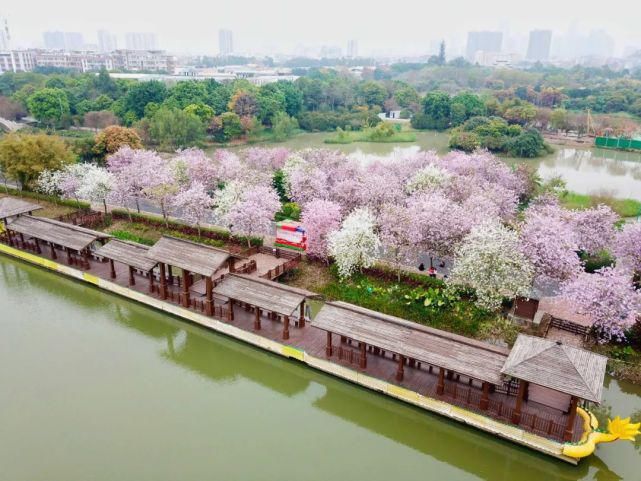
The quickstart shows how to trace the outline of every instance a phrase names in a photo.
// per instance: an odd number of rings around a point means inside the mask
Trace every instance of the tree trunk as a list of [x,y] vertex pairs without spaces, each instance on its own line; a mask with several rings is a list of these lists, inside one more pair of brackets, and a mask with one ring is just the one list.
[[140,211],[139,198],[137,197],[136,196],[135,200],[137,212],[140,213]]
[[107,216],[107,208],[106,199],[103,199],[103,205],[104,211],[104,215]]

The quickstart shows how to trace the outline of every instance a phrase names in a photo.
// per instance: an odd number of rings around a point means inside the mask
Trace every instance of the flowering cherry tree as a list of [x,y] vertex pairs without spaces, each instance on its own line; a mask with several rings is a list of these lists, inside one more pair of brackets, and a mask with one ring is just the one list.
[[247,236],[248,247],[251,247],[251,236],[257,234],[268,234],[271,229],[271,224],[276,213],[280,210],[281,206],[277,192],[273,188],[265,186],[259,185],[245,190],[241,195],[239,199],[231,208],[226,216],[226,220],[232,231],[240,232]]
[[328,237],[330,233],[336,231],[340,228],[341,214],[341,209],[340,205],[334,202],[322,199],[314,199],[307,203],[302,212],[301,220],[306,232],[307,240],[307,255],[324,261],[328,261]]
[[247,187],[238,181],[229,181],[222,188],[217,190],[214,194],[214,208],[213,213],[215,221],[220,224],[229,227],[226,223],[228,214],[232,208],[240,199]]
[[593,327],[600,342],[619,341],[625,340],[625,331],[633,325],[641,310],[641,292],[633,286],[629,273],[622,269],[607,267],[590,274],[585,272],[574,279],[563,285],[561,295],[573,303],[581,313],[588,315],[595,321]]
[[520,234],[523,251],[534,267],[536,277],[544,280],[549,279],[562,281],[574,278],[582,271],[581,260],[577,254],[578,248],[577,236],[572,224],[567,219],[568,211],[564,211],[557,205],[551,205],[544,208],[533,206],[526,211]]
[[114,176],[104,168],[91,164],[82,164],[83,173],[80,177],[80,186],[78,190],[78,196],[93,202],[99,202],[103,204],[105,216],[107,213],[107,200],[114,186]]
[[421,237],[421,233],[417,224],[410,211],[402,205],[394,204],[386,204],[381,208],[378,216],[379,232],[380,238],[386,254],[392,259],[397,271],[397,278],[400,283],[401,267],[403,263],[410,263],[415,252],[415,247],[418,241]]
[[430,163],[429,165],[415,172],[413,176],[406,182],[406,191],[411,194],[421,191],[431,191],[447,184],[453,175],[444,169]]
[[629,223],[624,225],[621,231],[617,232],[614,240],[612,249],[616,257],[617,267],[625,268],[638,275],[641,274],[641,222]]
[[600,205],[594,208],[574,211],[574,228],[577,234],[579,247],[582,250],[590,254],[595,254],[604,249],[608,248],[614,239],[615,233],[614,225],[618,218],[617,214],[608,207],[604,205]]
[[172,204],[174,208],[179,210],[183,218],[190,223],[196,225],[199,236],[201,233],[201,223],[205,218],[213,203],[213,200],[207,193],[203,184],[195,180],[188,189],[179,192],[172,200]]
[[337,264],[339,276],[345,278],[351,276],[355,270],[370,267],[375,262],[379,254],[381,243],[379,238],[375,231],[375,220],[372,214],[366,209],[357,209],[344,219],[341,230],[330,233],[329,238],[329,252]]
[[210,190],[215,188],[218,180],[219,173],[213,160],[208,157],[201,149],[193,148],[178,151],[176,157],[173,159],[174,169],[183,174],[183,181],[179,183],[185,186],[189,186],[193,183],[199,183],[205,190]]
[[515,232],[496,222],[486,222],[474,228],[465,238],[461,246],[456,254],[450,280],[451,284],[475,289],[478,304],[482,307],[492,310],[498,310],[504,298],[512,299],[518,296],[528,297],[533,282],[534,268],[521,250],[518,236]]

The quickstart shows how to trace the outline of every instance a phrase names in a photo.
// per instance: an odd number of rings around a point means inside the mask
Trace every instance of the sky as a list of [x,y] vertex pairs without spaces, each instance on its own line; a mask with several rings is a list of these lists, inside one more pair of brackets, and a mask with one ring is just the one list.
[[621,53],[626,46],[641,46],[641,31],[638,27],[639,8],[633,0],[610,0],[606,5],[575,0],[540,0],[525,2],[500,0],[458,1],[405,0],[401,2],[381,2],[357,0],[266,0],[223,1],[185,0],[166,2],[164,9],[161,2],[118,0],[97,3],[78,0],[57,0],[7,1],[0,8],[0,15],[8,19],[14,47],[36,47],[42,45],[42,33],[47,30],[78,31],[84,34],[86,43],[96,43],[96,31],[102,28],[117,34],[119,47],[124,47],[124,33],[131,31],[149,31],[157,34],[161,48],[177,53],[214,54],[218,52],[218,30],[224,27],[233,31],[235,51],[250,53],[293,53],[305,46],[336,45],[345,50],[348,39],[357,39],[360,55],[413,54],[430,53],[440,39],[445,39],[453,50],[463,50],[468,30],[503,30],[524,42],[530,29],[550,29],[562,35],[572,28],[582,33],[601,28],[614,37],[617,53]]

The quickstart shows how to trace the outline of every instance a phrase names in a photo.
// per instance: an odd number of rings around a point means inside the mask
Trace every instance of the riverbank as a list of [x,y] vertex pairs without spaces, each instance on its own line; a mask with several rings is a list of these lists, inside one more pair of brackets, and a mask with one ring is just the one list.
[[[296,345],[297,338],[294,334],[289,342],[276,341],[280,338],[280,327],[268,329],[266,325],[261,335],[251,332],[251,327],[242,329],[241,322],[231,323],[204,315],[173,303],[161,300],[143,293],[143,288],[132,288],[76,268],[58,263],[52,260],[0,244],[0,252],[93,285],[171,314],[285,357],[296,359],[314,368],[406,402],[423,409],[437,413],[565,461],[575,464],[577,460],[561,455],[563,444],[528,432],[516,426],[507,424],[437,399],[425,395],[411,388],[403,387],[404,383],[394,384],[323,358],[317,354],[324,351],[324,346],[320,345],[320,352],[315,354]],[[239,321],[243,319],[243,310],[238,306],[235,319]],[[126,275],[121,275],[122,280],[126,279]],[[253,325],[250,319],[249,326]]]

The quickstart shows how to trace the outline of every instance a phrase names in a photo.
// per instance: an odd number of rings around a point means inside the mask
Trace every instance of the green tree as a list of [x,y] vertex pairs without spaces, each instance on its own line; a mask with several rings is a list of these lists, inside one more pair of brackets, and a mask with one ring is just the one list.
[[303,105],[303,94],[299,87],[294,82],[288,81],[279,81],[275,84],[285,97],[285,111],[289,116],[296,117],[300,112]]
[[70,108],[68,99],[64,90],[57,88],[45,88],[35,92],[28,98],[27,103],[30,113],[39,121],[50,127],[54,127],[61,124],[63,120],[70,115]]
[[451,98],[451,120],[453,125],[459,125],[469,118],[477,116],[482,116],[486,115],[486,108],[484,103],[476,94],[469,92],[462,92]]
[[374,81],[366,81],[361,84],[358,89],[358,95],[361,103],[370,106],[378,106],[382,107],[383,103],[389,95],[385,87],[379,83]]
[[553,129],[558,130],[564,131],[568,130],[569,121],[568,114],[566,110],[562,108],[557,108],[559,109],[554,109],[550,115],[550,125]]
[[280,112],[284,112],[286,107],[286,99],[284,94],[275,83],[263,85],[259,90],[256,98],[258,106],[258,114],[259,118],[264,124],[271,125],[273,117]]
[[204,138],[204,127],[200,118],[195,115],[179,109],[170,109],[162,106],[154,115],[151,119],[149,125],[149,133],[153,142],[166,149],[184,148],[198,145]]
[[195,80],[187,80],[185,81],[180,81],[170,90],[168,100],[173,100],[177,108],[183,109],[189,105],[194,104],[205,104],[208,99],[208,94],[206,86],[201,81]]
[[244,132],[240,117],[236,113],[232,112],[226,112],[221,115],[222,127],[225,140],[230,140],[242,136]]
[[432,121],[434,129],[443,130],[449,126],[450,120],[451,100],[448,93],[441,91],[432,91],[427,94],[423,100],[423,112]]
[[43,170],[56,170],[61,168],[65,165],[75,161],[75,157],[67,145],[61,138],[44,134],[25,134],[11,133],[0,140],[0,168],[8,178],[18,182],[21,188],[30,187]]
[[145,108],[148,103],[153,102],[160,104],[167,98],[167,89],[164,83],[153,80],[151,81],[143,81],[133,85],[128,91],[124,98],[124,112],[133,112],[137,120],[143,117],[145,113]]
[[96,135],[95,142],[93,148],[93,152],[99,160],[104,160],[107,155],[114,153],[126,144],[133,149],[140,149],[143,147],[141,139],[135,129],[113,125],[104,129]]
[[406,109],[411,107],[420,103],[420,97],[418,93],[414,87],[408,85],[398,89],[394,94],[394,97],[399,106]]
[[196,116],[202,120],[206,124],[208,124],[214,116],[214,109],[208,105],[203,103],[195,103],[186,106],[183,110],[188,113]]
[[272,131],[274,140],[281,141],[291,137],[299,127],[296,119],[283,112],[277,112],[273,118],[272,123]]
[[436,63],[440,66],[441,66],[445,65],[446,61],[445,46],[445,42],[446,41],[442,40],[439,46],[438,62]]
[[539,156],[544,151],[545,147],[544,141],[541,135],[537,130],[531,129],[523,132],[519,135],[509,140],[506,145],[506,149],[509,154],[516,157],[521,157],[530,158]]

